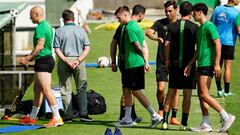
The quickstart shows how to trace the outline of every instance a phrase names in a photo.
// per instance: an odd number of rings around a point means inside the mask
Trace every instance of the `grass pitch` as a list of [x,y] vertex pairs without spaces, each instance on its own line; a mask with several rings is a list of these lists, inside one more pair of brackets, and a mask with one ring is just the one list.
[[[63,126],[55,128],[34,130],[17,133],[12,133],[10,134],[27,135],[39,135],[44,134],[55,135],[74,135],[78,134],[91,135],[102,135],[107,127],[110,127],[114,131],[114,125],[119,116],[119,107],[121,94],[120,73],[113,73],[110,68],[87,68],[88,89],[92,89],[100,93],[105,97],[107,105],[107,113],[100,115],[91,115],[94,121],[88,123],[84,122],[80,122],[79,119],[74,119],[73,123],[67,123]],[[236,117],[236,120],[232,127],[229,130],[229,134],[237,134],[240,123],[238,119],[240,116],[239,102],[240,94],[240,76],[239,70],[240,62],[240,53],[239,55],[240,48],[238,44],[236,47],[236,53],[232,71],[231,91],[237,95],[224,98],[216,98],[226,110],[237,116]],[[160,130],[161,125],[158,125],[157,128],[153,129],[148,128],[150,121],[150,117],[148,113],[140,104],[136,99],[136,105],[135,105],[137,114],[139,117],[143,117],[143,121],[136,126],[132,128],[121,128],[122,135],[141,135],[178,134],[182,135],[191,134],[197,134],[189,131],[179,131],[179,126],[171,126],[170,124],[169,130]],[[96,31],[92,29],[97,25],[91,25],[92,32],[89,36],[91,43],[91,51],[86,61],[91,63],[96,61],[99,56],[105,56],[109,57],[109,50],[110,44],[114,31],[98,30]],[[144,92],[156,110],[158,109],[158,105],[155,97],[156,93],[155,70],[155,66],[152,66],[152,70],[145,75],[146,80],[145,84],[146,88]],[[192,127],[197,126],[201,122],[202,118],[200,107],[196,90],[193,90],[192,102],[191,107],[188,124]],[[212,126],[214,130],[213,132],[207,134],[220,134],[216,132],[218,132],[221,126],[219,114],[214,110],[210,108],[210,118]],[[157,43],[149,40],[146,38],[149,47],[150,55],[150,61],[155,61],[156,54],[157,48]],[[11,125],[14,125],[18,122],[10,121],[6,121],[0,120],[0,127],[3,127]],[[33,94],[32,87],[31,85],[25,95],[24,99],[33,99]],[[182,92],[180,92],[180,98],[177,117],[180,121],[181,119]],[[53,80],[52,81],[53,85],[58,85],[58,79],[55,66],[54,71],[52,75]],[[215,83],[213,79],[210,93],[213,97],[217,96]],[[38,121],[38,124],[42,124],[47,122],[48,120],[43,121]]]

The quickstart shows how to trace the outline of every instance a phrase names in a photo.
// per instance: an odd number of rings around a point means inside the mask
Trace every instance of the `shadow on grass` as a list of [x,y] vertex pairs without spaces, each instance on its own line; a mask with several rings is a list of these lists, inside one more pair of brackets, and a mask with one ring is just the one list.
[[90,125],[103,125],[109,127],[114,127],[114,125],[116,121],[108,121],[98,120],[94,120],[90,122],[85,122],[77,120],[72,120],[72,122],[63,123],[66,124],[75,124]]
[[[72,124],[89,125],[100,125],[108,127],[115,127],[115,125],[116,121],[111,121],[99,120],[95,120],[91,122],[85,122],[76,120],[72,120],[74,121],[67,123],[63,123],[67,125],[67,124],[71,125]],[[134,127],[118,127],[120,128],[124,128],[128,129],[126,128],[139,129],[149,129],[154,130],[169,131],[179,131],[179,129],[173,129],[163,130],[158,127],[154,128],[152,128],[145,125],[149,123],[150,122],[140,122],[142,123],[137,123],[139,124],[132,126]]]
[[158,127],[154,128],[143,126],[138,126],[136,125],[132,127],[121,127],[119,128],[124,128],[128,129],[126,128],[140,129],[149,129],[153,130],[166,131],[179,131],[179,129],[171,129],[165,130]]
[[17,122],[19,121],[12,120],[0,120],[0,124],[1,126],[4,125],[22,125]]

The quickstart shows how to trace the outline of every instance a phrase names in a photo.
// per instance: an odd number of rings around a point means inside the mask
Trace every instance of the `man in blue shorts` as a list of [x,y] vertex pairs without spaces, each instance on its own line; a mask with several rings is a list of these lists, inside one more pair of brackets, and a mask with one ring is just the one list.
[[218,6],[215,9],[212,16],[212,21],[217,27],[219,34],[222,47],[221,48],[221,60],[220,62],[221,68],[224,63],[224,90],[222,90],[221,83],[221,76],[219,77],[215,77],[218,93],[218,97],[233,95],[230,91],[231,72],[231,68],[234,57],[235,45],[238,33],[239,35],[240,33],[240,18],[239,12],[234,6],[238,5],[239,4],[239,0],[228,0],[228,2],[226,5]]

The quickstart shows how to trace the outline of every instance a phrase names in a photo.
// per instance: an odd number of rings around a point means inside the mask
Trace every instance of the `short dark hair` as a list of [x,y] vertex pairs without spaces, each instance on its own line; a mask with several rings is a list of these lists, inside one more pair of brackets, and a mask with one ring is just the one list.
[[64,10],[62,14],[62,18],[65,20],[73,20],[74,19],[74,15],[73,11],[69,10]]
[[141,13],[145,14],[146,8],[143,6],[139,4],[138,4],[134,6],[132,11],[132,15],[139,15]]
[[193,10],[196,11],[201,11],[205,14],[203,15],[207,15],[208,11],[208,8],[206,4],[202,3],[198,3],[194,5]]
[[175,10],[177,8],[177,4],[175,0],[171,0],[167,1],[164,5],[165,9],[166,8],[170,6],[174,6],[173,7]]
[[180,6],[180,11],[179,11],[182,16],[186,16],[190,14],[191,14],[192,10],[193,12],[193,7],[191,3],[187,1],[183,2]]
[[128,7],[126,6],[121,6],[119,7],[118,7],[114,14],[115,15],[119,14],[117,13],[121,13],[125,11],[126,11],[130,13],[130,11]]

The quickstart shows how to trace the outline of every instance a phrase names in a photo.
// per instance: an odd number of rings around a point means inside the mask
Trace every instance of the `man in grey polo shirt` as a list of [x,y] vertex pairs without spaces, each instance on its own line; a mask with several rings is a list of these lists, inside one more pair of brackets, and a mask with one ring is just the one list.
[[65,121],[71,121],[73,115],[72,104],[72,87],[71,80],[73,76],[76,84],[77,94],[79,104],[80,120],[85,121],[93,121],[88,115],[87,108],[87,84],[85,64],[85,59],[88,54],[90,50],[90,43],[86,33],[83,29],[77,26],[74,22],[74,14],[71,10],[66,10],[62,13],[62,17],[64,22],[64,26],[57,29],[55,35],[53,46],[55,48],[55,52],[59,58],[58,65],[58,71],[57,69],[59,80],[59,84],[65,112]]

